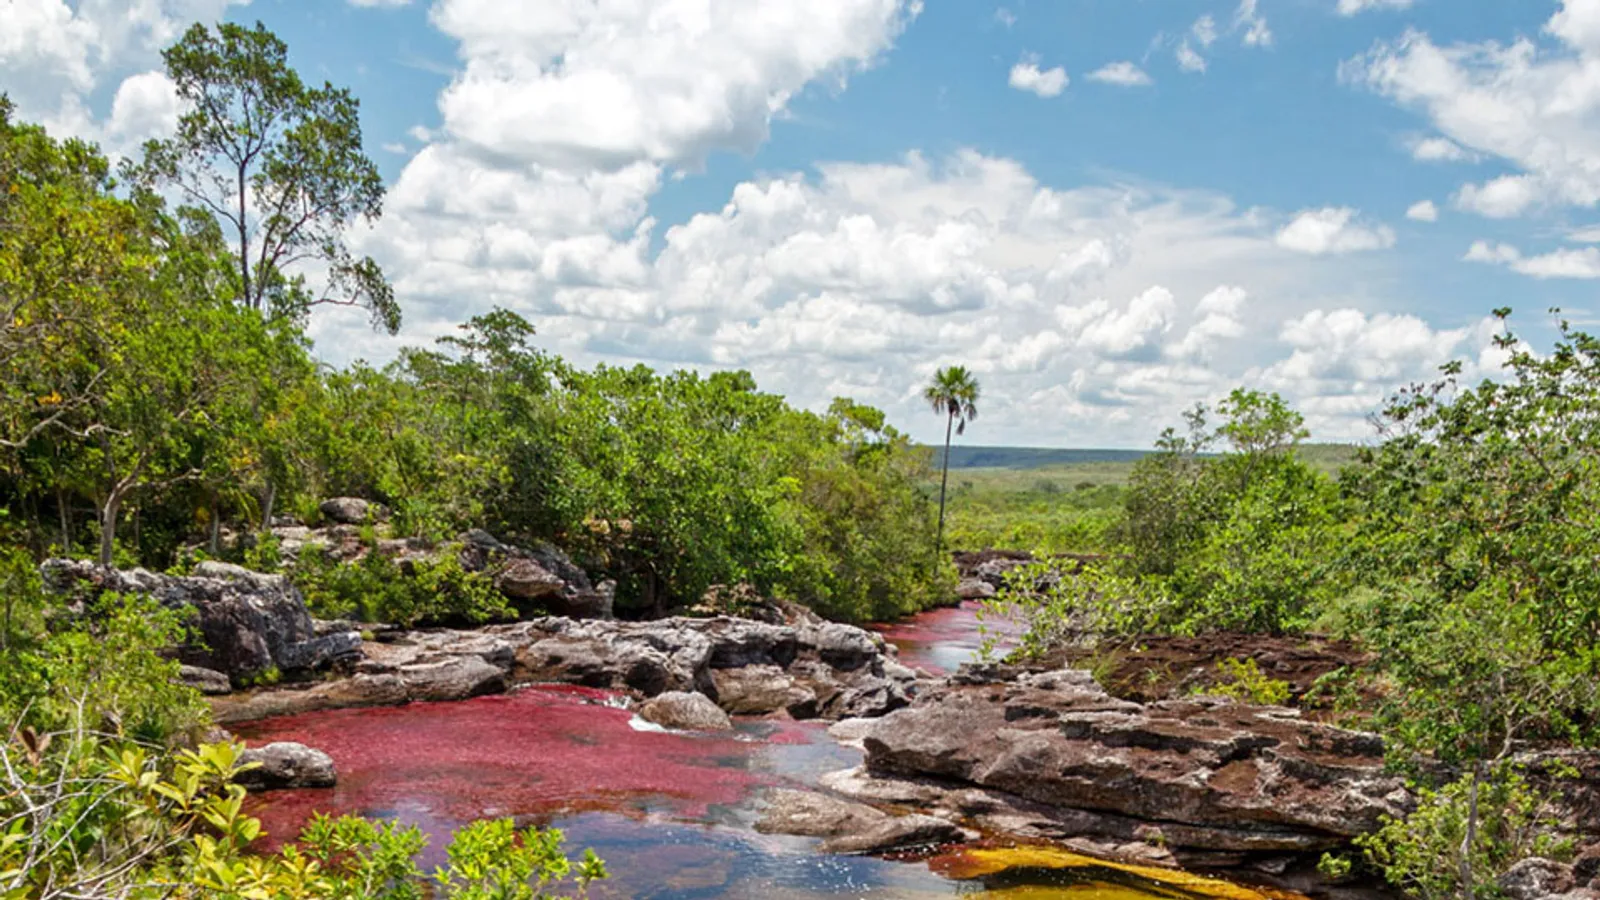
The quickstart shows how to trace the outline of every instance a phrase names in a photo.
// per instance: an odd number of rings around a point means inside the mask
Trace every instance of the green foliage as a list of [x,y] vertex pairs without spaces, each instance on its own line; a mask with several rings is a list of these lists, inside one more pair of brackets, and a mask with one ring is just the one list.
[[0,557],[0,587],[4,588],[5,617],[0,639],[0,720],[44,733],[86,723],[88,727],[158,742],[191,732],[206,721],[206,708],[195,692],[177,683],[179,664],[162,655],[183,634],[182,617],[147,598],[106,595],[79,609],[63,609],[41,587],[37,568],[25,553],[13,550]]
[[353,618],[367,622],[393,623],[409,627],[421,624],[478,624],[517,616],[487,573],[466,571],[461,564],[457,544],[438,547],[433,558],[399,563],[373,548],[353,563],[338,562],[320,548],[307,547],[289,574],[314,614],[326,618]]
[[478,822],[460,831],[447,850],[450,864],[426,877],[414,862],[427,840],[416,827],[351,818],[314,817],[294,843],[271,855],[252,848],[262,835],[261,822],[243,812],[245,791],[233,779],[243,769],[237,744],[207,744],[170,755],[153,753],[138,744],[104,743],[87,732],[42,735],[25,731],[19,745],[0,744],[7,790],[0,794],[0,896],[9,900],[57,900],[85,896],[227,900],[485,900],[556,900],[551,892],[570,882],[580,895],[591,880],[605,877],[604,865],[589,851],[575,864],[564,856],[560,831],[516,830],[510,820]]
[[[232,270],[234,293],[246,309],[297,320],[316,304],[331,302],[366,307],[375,326],[392,334],[398,330],[401,312],[379,267],[371,258],[354,259],[344,242],[346,229],[360,220],[373,221],[380,215],[384,187],[376,165],[363,153],[358,101],[344,88],[307,86],[287,63],[287,46],[259,23],[252,28],[224,22],[213,31],[197,23],[163,53],[167,73],[187,107],[172,138],[147,143],[143,164],[130,173],[146,184],[177,187],[187,203],[216,216],[216,226],[226,232],[236,254]],[[311,292],[292,266],[309,258],[326,269],[329,288],[321,297]]]
[[1494,879],[1520,861],[1530,857],[1569,859],[1574,847],[1571,839],[1557,837],[1546,795],[1530,785],[1516,768],[1504,765],[1485,777],[1472,772],[1438,789],[1419,788],[1417,809],[1403,818],[1386,817],[1379,830],[1355,839],[1365,863],[1380,872],[1390,883],[1426,900],[1450,898],[1493,898],[1501,895]]
[[1227,658],[1217,664],[1219,680],[1211,686],[1201,689],[1203,693],[1231,698],[1244,702],[1260,705],[1282,705],[1288,702],[1291,696],[1289,682],[1270,678],[1261,672],[1255,659]]

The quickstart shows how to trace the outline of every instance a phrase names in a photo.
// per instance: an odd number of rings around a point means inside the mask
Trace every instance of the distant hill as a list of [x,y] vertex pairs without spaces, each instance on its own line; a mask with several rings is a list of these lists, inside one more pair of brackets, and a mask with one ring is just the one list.
[[[952,469],[992,468],[1009,469],[1032,469],[1053,466],[1093,463],[1119,462],[1131,463],[1146,455],[1150,451],[1105,449],[1072,449],[952,445],[949,463]],[[942,460],[942,446],[934,449],[934,461],[937,466]]]
[[[1023,470],[1098,463],[1118,463],[1131,464],[1151,452],[1143,450],[1101,449],[1075,449],[952,445],[949,463],[952,470],[971,469],[1000,469]],[[1353,460],[1357,449],[1350,444],[1301,444],[1300,456],[1313,466],[1331,473]],[[942,459],[942,447],[934,447],[934,465],[939,465]]]

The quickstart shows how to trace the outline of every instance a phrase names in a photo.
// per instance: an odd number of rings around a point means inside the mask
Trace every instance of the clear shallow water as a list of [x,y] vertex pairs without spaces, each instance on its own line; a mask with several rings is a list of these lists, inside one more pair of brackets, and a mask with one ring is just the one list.
[[[822,722],[742,720],[733,735],[684,734],[645,729],[605,691],[544,685],[509,694],[460,702],[321,712],[240,725],[238,735],[253,744],[287,739],[328,751],[338,765],[339,785],[334,789],[272,792],[250,798],[250,811],[263,819],[270,843],[292,838],[313,812],[353,813],[416,824],[432,837],[423,864],[440,864],[450,831],[478,818],[511,816],[523,824],[562,828],[573,853],[590,846],[606,860],[614,877],[590,888],[596,900],[724,900],[728,898],[949,898],[1112,898],[1217,896],[1217,892],[1163,886],[1128,873],[1096,866],[978,866],[961,853],[892,860],[818,854],[813,839],[758,834],[753,830],[765,791],[776,786],[807,787],[827,772],[859,765],[860,753],[834,743]],[[941,671],[971,657],[980,642],[971,606],[932,612],[884,630],[908,664]]]

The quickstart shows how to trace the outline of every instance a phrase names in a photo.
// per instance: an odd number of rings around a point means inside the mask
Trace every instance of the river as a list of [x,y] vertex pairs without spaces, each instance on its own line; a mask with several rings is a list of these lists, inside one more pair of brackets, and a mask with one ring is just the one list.
[[[756,719],[739,721],[733,735],[671,734],[639,722],[608,692],[561,686],[542,686],[455,703],[422,703],[392,708],[338,710],[260,721],[236,729],[252,745],[277,740],[299,741],[328,751],[338,765],[339,785],[334,789],[273,792],[251,798],[251,811],[262,818],[270,839],[290,837],[313,812],[355,813],[418,825],[432,838],[424,863],[439,864],[450,830],[478,818],[512,816],[520,823],[562,828],[572,853],[590,846],[606,860],[613,876],[589,890],[595,900],[694,900],[836,898],[1080,898],[1226,896],[1250,900],[1260,895],[1214,881],[1179,887],[1068,856],[1042,864],[1036,855],[1010,864],[1003,852],[955,852],[894,859],[819,854],[814,839],[763,835],[754,830],[763,792],[773,786],[808,787],[826,772],[859,765],[860,752],[837,745],[826,733],[826,723]],[[944,672],[973,657],[982,641],[975,605],[932,611],[880,629],[908,665]]]

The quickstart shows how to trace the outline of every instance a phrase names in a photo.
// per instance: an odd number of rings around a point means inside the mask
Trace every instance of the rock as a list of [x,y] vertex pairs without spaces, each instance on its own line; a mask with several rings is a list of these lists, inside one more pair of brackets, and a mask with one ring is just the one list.
[[1154,823],[1169,846],[1221,851],[1312,850],[1335,845],[1377,826],[1382,815],[1404,815],[1410,800],[1399,780],[1384,773],[1382,741],[1375,736],[1303,720],[1293,711],[1198,699],[1140,705],[1111,698],[1085,672],[1069,670],[1016,676],[1014,682],[986,680],[1007,672],[1000,666],[990,670],[967,669],[955,680],[923,691],[910,706],[881,718],[863,738],[872,775],[931,780],[952,789],[981,788],[1025,801],[1024,817],[1040,818],[1041,809],[1059,812],[1058,832],[1078,828],[1119,832],[1128,821]]
[[997,587],[987,581],[976,578],[968,578],[960,581],[957,588],[957,594],[963,601],[982,600],[990,599],[997,594]]
[[710,671],[716,700],[721,708],[734,715],[764,715],[782,710],[787,711],[795,718],[809,718],[815,715],[817,699],[813,691],[798,685],[783,669],[775,665],[751,665],[738,668],[717,668]]
[[638,710],[638,715],[645,720],[674,730],[714,732],[732,730],[732,722],[728,715],[704,694],[675,691],[660,694],[641,705]]
[[197,689],[204,695],[220,695],[230,693],[233,689],[230,681],[226,675],[211,669],[196,666],[180,665],[179,678],[184,685]]
[[359,656],[360,635],[347,633],[319,637],[300,593],[284,576],[256,573],[237,566],[211,561],[201,563],[190,577],[165,576],[141,569],[123,570],[103,569],[87,561],[49,560],[41,566],[47,585],[63,594],[112,592],[149,595],[168,608],[189,612],[195,640],[175,649],[181,663],[222,672],[236,685],[243,685],[276,669],[283,674],[318,670]]
[[871,806],[809,791],[778,789],[768,794],[768,804],[754,828],[759,832],[828,838],[820,847],[825,853],[873,853],[969,840],[976,836],[947,821],[923,815],[892,816]]
[[320,504],[319,511],[327,519],[338,524],[359,525],[366,523],[372,507],[365,499],[347,497],[326,499]]
[[405,682],[396,674],[373,674],[359,673],[353,676],[308,687],[279,688],[235,694],[212,700],[213,720],[221,724],[245,722],[267,718],[333,709],[401,705],[410,699]]
[[398,674],[405,686],[407,698],[413,701],[450,701],[503,692],[506,688],[505,672],[500,668],[474,656],[457,656],[440,660],[401,666]]
[[531,559],[511,559],[495,577],[495,586],[509,598],[520,600],[533,600],[560,594],[566,585],[562,580]]
[[869,854],[954,843],[975,839],[975,835],[948,821],[920,814],[887,817],[875,826],[861,833],[849,834],[824,841],[820,848],[825,852],[845,854]]
[[1496,879],[1496,885],[1512,900],[1544,900],[1566,894],[1574,888],[1575,884],[1572,866],[1544,858],[1535,857],[1520,860]]
[[[909,704],[916,675],[890,658],[884,645],[862,630],[840,625],[781,626],[726,617],[627,622],[547,617],[475,630],[436,629],[386,633],[381,641],[357,643],[357,659],[341,669],[356,676],[307,687],[293,685],[214,701],[218,721],[237,721],[316,709],[464,698],[529,683],[554,682],[628,692],[648,698],[672,691],[702,694],[733,714],[763,714],[781,710],[796,718],[874,716]],[[360,636],[334,631],[323,640]]]
[[259,748],[246,749],[241,755],[239,761],[244,764],[255,764],[252,768],[242,772],[235,779],[238,784],[254,791],[264,790],[333,787],[336,783],[336,770],[332,758],[322,751],[294,742],[274,742]]

